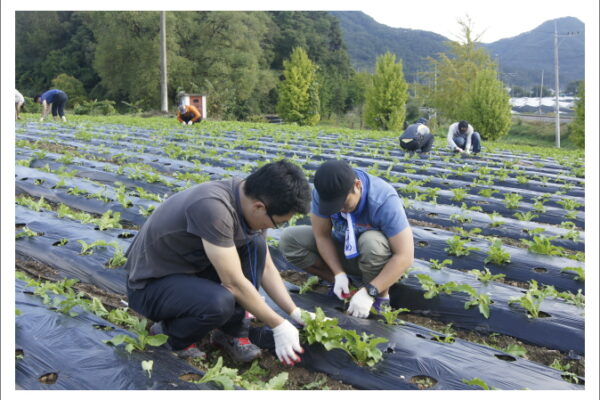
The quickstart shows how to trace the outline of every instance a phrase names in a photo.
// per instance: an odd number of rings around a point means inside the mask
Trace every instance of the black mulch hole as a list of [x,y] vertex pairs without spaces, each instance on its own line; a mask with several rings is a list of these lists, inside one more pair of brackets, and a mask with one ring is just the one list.
[[21,229],[25,227],[27,225],[25,224],[15,224],[15,228],[17,229]]
[[537,267],[533,269],[535,272],[542,273],[546,273],[548,270],[545,268],[541,267]]
[[57,381],[58,377],[58,374],[54,372],[52,372],[47,374],[46,374],[39,377],[38,380],[40,382],[46,384],[53,384]]
[[438,381],[429,376],[421,375],[417,375],[419,376],[414,376],[410,379],[411,383],[412,383],[417,385],[419,389],[428,389],[434,386],[437,382]]
[[505,361],[512,362],[516,361],[516,358],[512,356],[504,354],[495,354],[494,356],[499,359]]
[[580,385],[585,385],[585,381],[583,378],[579,377],[578,376],[576,382],[574,378],[574,377],[567,374],[561,374],[561,378],[566,381],[570,383],[572,383]]
[[187,382],[194,382],[199,380],[203,377],[202,376],[194,373],[189,373],[187,374],[186,374],[179,376],[179,379],[183,380]]
[[433,231],[433,229],[431,228],[423,228],[423,230],[428,231]]
[[68,242],[68,240],[63,240],[65,241],[57,241],[52,244],[52,246],[63,246],[67,244]]
[[117,236],[120,238],[130,238],[135,236],[134,233],[126,232],[122,233]]
[[29,179],[26,177],[20,179],[21,181],[25,181]]
[[416,337],[424,339],[427,339],[427,337],[424,337],[426,336],[420,334],[416,334]]
[[385,353],[392,354],[390,353],[395,353],[395,345],[393,344],[388,344],[385,350]]
[[24,291],[23,293],[27,295],[34,295],[34,292],[32,291]]
[[16,358],[23,358],[24,356],[24,351],[21,349],[15,349],[15,354]]
[[92,326],[96,329],[106,331],[110,331],[114,330],[114,327],[109,326],[100,324],[95,324]]
[[433,218],[437,217],[439,215],[436,213],[428,213],[427,216]]
[[424,247],[428,246],[428,242],[424,241],[418,241],[417,244],[419,247]]

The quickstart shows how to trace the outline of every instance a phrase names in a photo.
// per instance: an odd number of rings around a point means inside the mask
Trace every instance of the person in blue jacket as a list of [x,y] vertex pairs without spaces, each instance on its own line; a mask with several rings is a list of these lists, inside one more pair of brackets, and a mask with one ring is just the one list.
[[57,89],[53,89],[45,92],[34,97],[34,102],[42,104],[43,108],[42,111],[42,115],[39,121],[44,121],[44,120],[51,110],[52,114],[55,119],[59,116],[62,120],[66,122],[66,118],[64,113],[64,109],[68,99],[67,93]]
[[[384,305],[390,303],[389,288],[400,279],[414,261],[414,248],[412,231],[405,213],[402,201],[394,188],[382,179],[352,167],[343,160],[331,160],[322,164],[315,173],[310,217],[312,226],[294,226],[284,229],[280,237],[279,248],[291,263],[308,272],[334,283],[333,292],[340,300],[350,298],[348,313],[354,317],[367,318],[372,306],[379,312]],[[355,293],[350,293],[348,273],[362,279],[363,286]]]

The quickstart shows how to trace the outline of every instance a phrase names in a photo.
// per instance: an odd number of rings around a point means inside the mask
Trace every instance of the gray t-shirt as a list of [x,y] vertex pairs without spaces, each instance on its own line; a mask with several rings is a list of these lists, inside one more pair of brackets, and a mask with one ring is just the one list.
[[202,239],[220,247],[243,246],[256,235],[265,235],[265,232],[259,231],[244,234],[241,211],[236,203],[235,193],[239,188],[241,181],[238,177],[226,180],[203,183],[175,194],[158,207],[144,224],[126,252],[127,261],[124,267],[129,271],[128,286],[133,289],[144,288],[148,280],[174,274],[193,274],[214,276],[214,269],[207,257],[202,243]]

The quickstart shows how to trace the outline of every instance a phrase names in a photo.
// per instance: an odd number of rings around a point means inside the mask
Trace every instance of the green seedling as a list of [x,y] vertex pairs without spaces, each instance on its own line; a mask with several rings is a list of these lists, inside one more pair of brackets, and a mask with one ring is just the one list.
[[529,180],[525,175],[518,175],[516,178],[518,183],[521,184],[526,184],[530,181]]
[[464,308],[469,309],[470,307],[477,306],[480,313],[487,319],[490,313],[489,307],[492,301],[489,294],[482,293],[478,293],[474,288],[469,285],[464,285],[458,285],[457,291],[458,290],[466,293],[470,296],[469,300],[464,303]]
[[543,213],[547,210],[546,209],[543,202],[536,200],[533,205],[534,210],[538,212]]
[[454,188],[450,190],[453,192],[454,196],[452,197],[452,201],[459,202],[460,202],[468,195],[468,191],[466,189],[462,188]]
[[528,313],[528,317],[534,319],[539,317],[540,307],[544,299],[550,295],[554,293],[554,288],[545,290],[538,287],[537,281],[533,280],[530,282],[530,286],[527,292],[523,296],[519,297],[514,297],[509,300],[509,304],[517,303],[521,305]]
[[116,335],[111,339],[107,340],[103,340],[103,343],[109,344],[114,346],[118,346],[125,343],[125,349],[128,353],[132,353],[134,350],[143,351],[146,349],[146,346],[158,347],[164,344],[168,340],[168,336],[163,334],[154,335],[150,336],[151,335],[147,334],[138,334],[135,338],[125,334]]
[[445,259],[442,261],[441,262],[436,259],[429,259],[430,264],[431,268],[438,270],[442,269],[443,268],[447,265],[450,265],[454,262],[450,259]]
[[472,217],[469,216],[464,214],[459,214],[455,213],[455,214],[450,215],[450,220],[459,222],[462,224],[468,223],[472,222]]
[[155,206],[153,205],[149,205],[148,208],[144,208],[143,206],[139,206],[139,213],[145,217],[149,217],[153,212],[155,210]]
[[523,221],[530,221],[534,219],[539,217],[540,216],[529,211],[528,211],[524,213],[520,212],[515,213],[512,215],[518,219],[518,220]]
[[302,317],[305,323],[305,325],[301,333],[303,339],[310,344],[321,343],[327,351],[337,348],[346,352],[357,364],[362,365],[373,366],[382,359],[383,355],[381,351],[377,347],[378,344],[387,342],[388,340],[384,338],[378,338],[363,332],[360,336],[355,330],[346,330],[338,326],[338,319],[326,319],[325,315],[321,308],[317,307],[315,311],[315,318],[313,319],[308,313],[304,312]]
[[524,347],[517,344],[511,344],[506,347],[501,349],[503,351],[513,356],[518,357],[523,357],[523,358],[527,356],[527,351]]
[[493,196],[493,194],[498,193],[499,193],[499,190],[488,188],[483,189],[479,190],[478,194],[483,197],[489,198]]
[[564,251],[561,247],[553,245],[550,241],[557,238],[557,236],[546,237],[541,235],[539,236],[533,236],[533,242],[526,239],[521,239],[521,242],[528,246],[528,251],[534,253],[548,255],[556,255],[560,256],[564,255]]
[[15,198],[15,203],[33,210],[37,212],[44,210],[50,210],[51,208],[49,204],[45,201],[44,197],[40,197],[39,201],[35,201],[33,198],[26,196],[19,196]]
[[564,209],[568,211],[572,211],[577,209],[583,207],[583,205],[571,199],[561,199],[563,200],[558,200],[557,203],[561,205]]
[[561,269],[561,272],[574,272],[576,273],[575,280],[584,281],[585,281],[585,272],[584,268],[580,267],[566,267]]
[[504,198],[504,204],[507,209],[514,209],[518,208],[521,200],[522,200],[522,196],[516,193],[505,193]]
[[500,265],[507,263],[510,263],[511,258],[509,253],[503,249],[503,242],[499,239],[494,239],[491,244],[488,251],[488,255],[485,261],[486,264],[489,263]]
[[299,294],[303,294],[313,290],[313,288],[319,281],[319,277],[315,276],[310,276],[300,287]]
[[464,379],[462,379],[462,382],[468,385],[473,386],[477,386],[484,390],[498,390],[492,386],[488,386],[486,382],[479,378],[474,378],[470,380]]
[[117,244],[115,247],[115,251],[112,258],[109,260],[108,265],[111,268],[117,268],[122,266],[126,263],[127,259],[124,255],[123,251]]
[[471,251],[479,250],[477,247],[467,246],[471,241],[468,239],[463,239],[459,236],[456,235],[446,241],[446,243],[450,246],[445,248],[445,250],[448,254],[453,255],[458,257],[463,256],[469,255]]
[[96,247],[106,246],[110,246],[116,249],[119,248],[119,247],[117,243],[118,242],[112,241],[110,243],[103,240],[97,240],[89,244],[82,240],[77,240],[77,241],[82,247],[82,249],[80,253],[82,255],[91,255],[93,252],[93,248]]
[[569,212],[565,213],[565,218],[568,219],[576,219],[577,217],[577,211],[575,210],[571,211],[567,211]]
[[385,324],[390,325],[400,325],[404,322],[398,318],[398,315],[403,312],[409,312],[410,310],[406,308],[402,308],[394,309],[388,305],[384,305],[381,310],[376,313],[384,318]]
[[443,335],[432,334],[432,339],[441,343],[446,343],[450,344],[455,342],[455,332],[452,328],[452,323],[450,323],[447,325],[439,332],[443,334]]
[[152,371],[153,367],[153,360],[143,360],[145,361],[141,361],[141,366],[143,371],[145,371],[148,375],[149,378],[151,378]]
[[468,273],[475,276],[478,280],[486,284],[491,281],[496,281],[501,279],[505,277],[505,274],[492,274],[489,270],[488,268],[483,268],[486,270],[483,272],[479,270],[475,269],[470,270]]
[[137,193],[140,198],[154,201],[158,202],[162,202],[164,201],[164,197],[162,197],[156,194],[148,192],[144,189],[141,187],[136,186],[135,189]]
[[121,213],[117,212],[113,212],[112,210],[107,210],[99,219],[95,219],[93,222],[97,224],[98,228],[103,231],[111,228],[120,229],[123,227],[119,222],[121,218]]
[[570,383],[578,384],[580,380],[577,374],[570,371],[572,367],[572,363],[562,364],[559,359],[555,359],[549,366],[553,368],[563,372],[561,376],[564,380]]
[[15,235],[15,239],[19,239],[23,237],[32,237],[40,235],[38,233],[31,230],[27,227],[25,227],[27,226],[23,227],[22,231],[18,233]]

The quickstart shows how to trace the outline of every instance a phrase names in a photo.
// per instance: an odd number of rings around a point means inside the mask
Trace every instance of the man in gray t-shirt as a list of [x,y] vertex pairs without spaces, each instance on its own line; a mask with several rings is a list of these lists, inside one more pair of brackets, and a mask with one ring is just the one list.
[[302,324],[301,311],[294,303],[286,289],[269,253],[265,238],[265,231],[289,220],[295,213],[308,213],[310,201],[310,188],[305,176],[300,168],[284,160],[264,165],[244,180],[232,179],[203,183],[173,195],[157,208],[145,223],[127,251],[128,293],[130,307],[153,321],[159,321],[150,328],[151,334],[166,333],[169,337],[166,345],[183,357],[204,357],[194,344],[211,331],[211,341],[224,348],[237,361],[250,361],[260,355],[260,350],[248,340],[248,321],[245,317],[247,311],[273,329],[277,357],[284,363],[292,365],[299,360],[298,354],[303,351],[300,345],[297,328],[270,308],[257,291],[261,285],[275,303],[298,323]]

